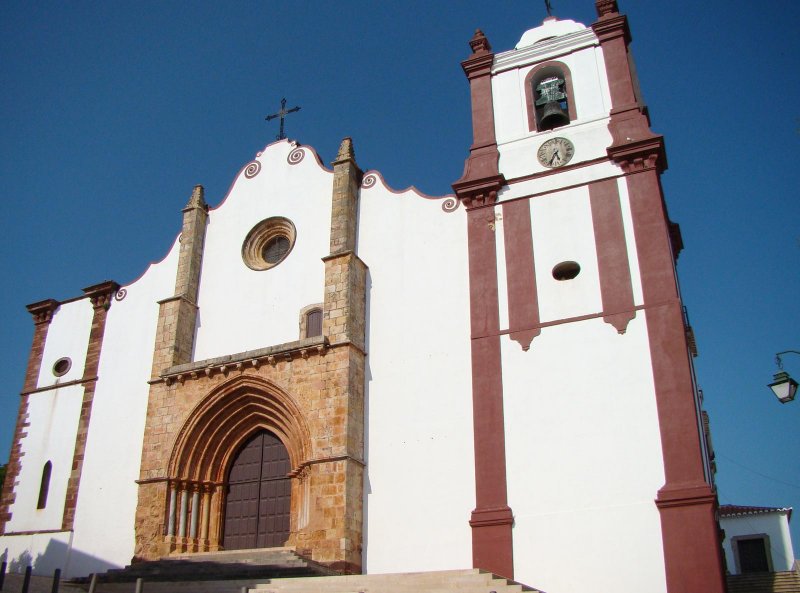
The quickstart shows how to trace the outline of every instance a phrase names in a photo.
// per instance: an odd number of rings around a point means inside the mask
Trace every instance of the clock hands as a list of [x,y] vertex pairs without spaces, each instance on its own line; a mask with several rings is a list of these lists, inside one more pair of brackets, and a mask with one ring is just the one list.
[[548,139],[541,144],[537,152],[538,160],[541,165],[552,169],[564,166],[571,161],[574,151],[574,146],[568,139],[560,137]]

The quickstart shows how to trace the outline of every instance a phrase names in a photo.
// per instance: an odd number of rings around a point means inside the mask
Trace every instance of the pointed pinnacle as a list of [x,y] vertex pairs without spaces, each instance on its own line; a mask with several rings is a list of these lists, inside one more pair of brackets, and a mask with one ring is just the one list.
[[193,189],[192,193],[188,202],[184,210],[196,208],[207,209],[207,205],[204,199],[204,190],[203,186],[198,184]]
[[487,53],[491,51],[491,46],[486,36],[480,29],[476,29],[475,33],[469,43],[472,50],[473,54],[478,53]]
[[618,13],[619,11],[617,3],[617,0],[596,0],[595,4],[598,16],[601,18],[607,16],[611,16]]
[[339,148],[337,156],[335,160],[338,162],[346,160],[355,160],[355,156],[352,139],[349,137],[345,137],[342,141]]

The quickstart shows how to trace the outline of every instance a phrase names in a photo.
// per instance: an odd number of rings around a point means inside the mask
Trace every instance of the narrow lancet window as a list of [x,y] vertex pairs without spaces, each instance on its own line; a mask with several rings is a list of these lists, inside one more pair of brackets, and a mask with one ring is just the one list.
[[52,463],[48,460],[43,467],[38,500],[37,505],[37,509],[44,509],[46,506],[48,495],[51,475],[52,467]]
[[322,309],[316,308],[309,311],[306,315],[306,337],[309,338],[323,335],[322,334]]

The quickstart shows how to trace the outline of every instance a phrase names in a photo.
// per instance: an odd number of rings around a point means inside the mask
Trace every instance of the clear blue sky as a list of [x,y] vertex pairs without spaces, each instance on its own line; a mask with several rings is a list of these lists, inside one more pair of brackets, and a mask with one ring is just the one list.
[[[204,184],[210,205],[219,203],[240,167],[277,134],[277,124],[264,122],[283,96],[303,109],[287,119],[288,136],[315,148],[330,163],[343,136],[353,136],[360,166],[378,169],[394,189],[414,185],[429,194],[445,194],[460,175],[471,137],[468,86],[458,63],[469,55],[468,41],[477,26],[484,30],[496,51],[511,49],[525,30],[542,22],[543,1],[376,2],[25,2],[10,0],[0,3],[0,272],[3,276],[0,385],[0,459],[8,456],[33,326],[24,305],[46,298],[64,299],[80,295],[82,288],[106,279],[129,284],[153,261],[162,258],[179,230],[182,209],[195,183]],[[797,176],[800,171],[800,3],[786,0],[764,3],[740,0],[670,1],[619,0],[631,23],[634,55],[655,131],[665,134],[669,164],[663,182],[671,217],[681,225],[686,249],[678,260],[682,289],[699,346],[698,377],[711,418],[722,503],[800,507],[800,400],[781,407],[765,387],[773,375],[775,351],[800,348],[800,205]],[[592,0],[552,0],[557,16],[591,24],[595,17]],[[800,355],[785,358],[786,369],[800,379]],[[793,521],[794,540],[800,554],[800,517]]]

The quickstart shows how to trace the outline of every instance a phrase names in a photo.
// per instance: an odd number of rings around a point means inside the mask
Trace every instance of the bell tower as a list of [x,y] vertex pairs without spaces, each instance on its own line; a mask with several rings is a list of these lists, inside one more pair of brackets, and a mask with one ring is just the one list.
[[[470,42],[473,54],[461,64],[470,84],[474,139],[462,176],[452,187],[467,210],[476,491],[476,505],[471,517],[474,565],[549,590],[612,590],[622,592],[724,592],[715,487],[699,413],[700,405],[675,266],[682,245],[678,226],[669,220],[659,178],[667,166],[663,138],[651,131],[632,60],[628,24],[614,0],[596,0],[598,20],[590,26],[551,17],[525,33],[513,50],[495,54],[485,35],[478,30]],[[582,562],[583,571],[569,570],[574,561]],[[520,564],[515,572],[515,558],[537,559]],[[567,550],[581,549],[580,561]]]

